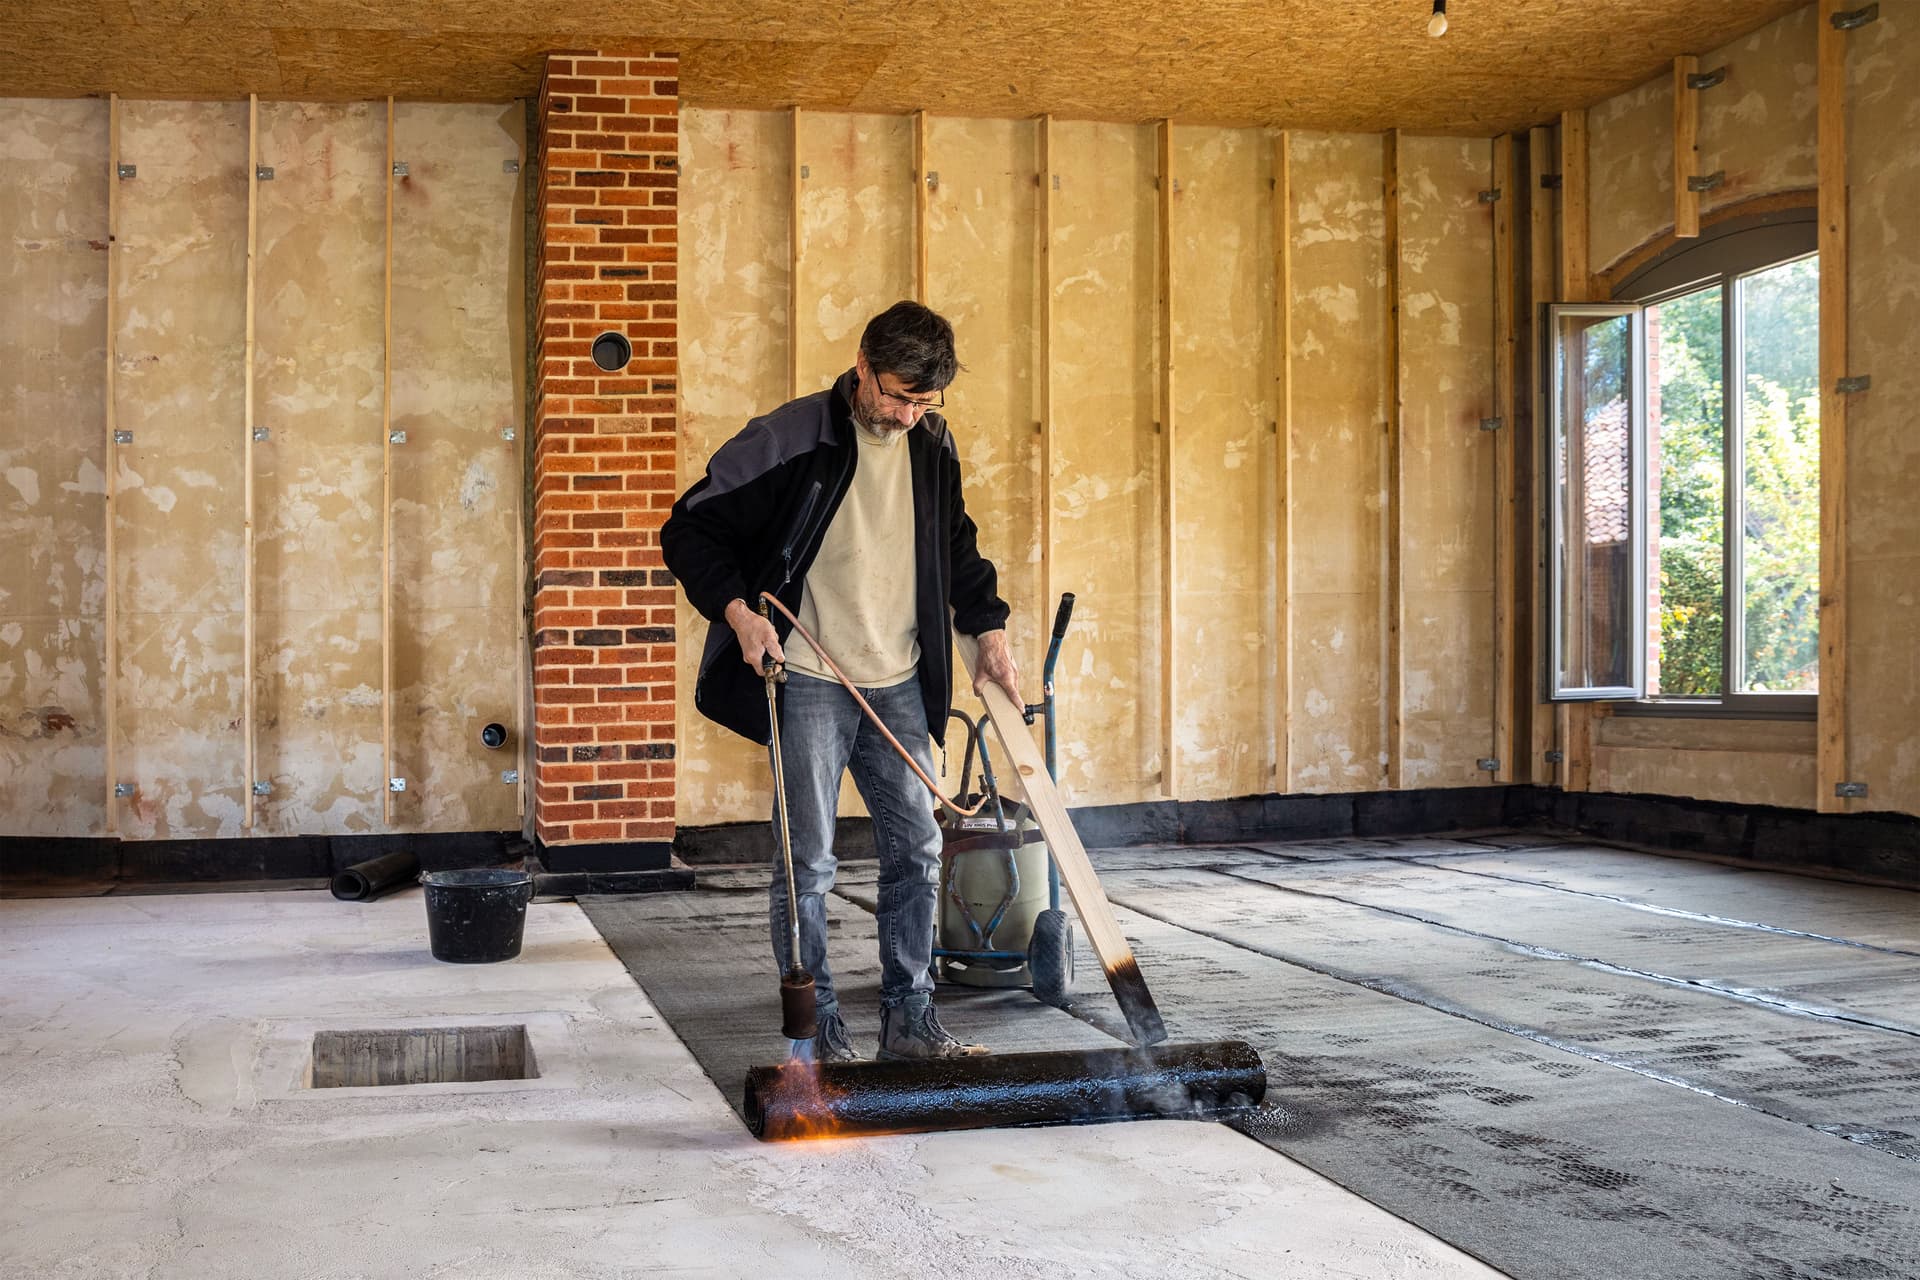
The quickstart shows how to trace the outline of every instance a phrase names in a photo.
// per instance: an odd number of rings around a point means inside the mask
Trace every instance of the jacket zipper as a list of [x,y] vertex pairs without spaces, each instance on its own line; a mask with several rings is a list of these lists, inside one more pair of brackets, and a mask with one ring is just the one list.
[[791,581],[793,569],[793,555],[795,548],[807,535],[809,523],[823,486],[819,480],[812,483],[808,497],[794,531],[782,551],[783,573],[780,589],[784,589]]

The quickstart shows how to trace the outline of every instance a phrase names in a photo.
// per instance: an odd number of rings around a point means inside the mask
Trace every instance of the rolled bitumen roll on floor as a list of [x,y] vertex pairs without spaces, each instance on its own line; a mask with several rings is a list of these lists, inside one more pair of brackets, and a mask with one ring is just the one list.
[[769,1140],[912,1133],[978,1128],[1092,1123],[1151,1118],[1210,1119],[1254,1108],[1263,1100],[1267,1076],[1258,1053],[1244,1041],[1232,1040],[1131,1049],[1057,1051],[911,1061],[832,1063],[793,1062],[748,1070],[744,1112],[754,1136]]
[[343,901],[368,901],[391,889],[417,880],[421,870],[416,855],[406,851],[398,851],[348,866],[334,875],[330,883],[333,896]]

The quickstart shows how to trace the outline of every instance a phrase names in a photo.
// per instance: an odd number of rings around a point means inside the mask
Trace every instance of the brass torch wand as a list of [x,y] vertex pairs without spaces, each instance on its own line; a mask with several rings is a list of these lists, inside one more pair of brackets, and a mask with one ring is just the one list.
[[[776,809],[786,883],[790,950],[790,966],[779,982],[783,1033],[790,1041],[793,1056],[809,1056],[817,1029],[815,982],[802,961],[800,920],[782,756],[777,686],[785,681],[785,668],[766,653],[762,658],[771,732],[770,749],[776,796]],[[764,618],[769,612],[763,600],[759,610]]]

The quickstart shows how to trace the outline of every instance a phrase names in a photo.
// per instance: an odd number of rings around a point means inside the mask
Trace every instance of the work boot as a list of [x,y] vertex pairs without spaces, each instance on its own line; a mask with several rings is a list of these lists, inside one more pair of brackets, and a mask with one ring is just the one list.
[[815,1061],[822,1063],[847,1062],[857,1061],[858,1057],[853,1048],[843,1020],[837,1011],[820,1014],[817,1021],[817,1032],[813,1042]]
[[930,997],[923,993],[914,993],[897,1006],[883,1007],[881,1014],[880,1044],[877,1059],[881,1061],[982,1056],[988,1053],[986,1046],[963,1043],[946,1032],[939,1022]]

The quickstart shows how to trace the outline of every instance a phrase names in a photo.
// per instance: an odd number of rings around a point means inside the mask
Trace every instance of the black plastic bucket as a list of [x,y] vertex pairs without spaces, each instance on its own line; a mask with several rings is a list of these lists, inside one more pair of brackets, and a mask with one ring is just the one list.
[[456,963],[489,963],[513,959],[521,953],[527,907],[533,895],[533,878],[528,872],[503,869],[471,869],[430,872],[422,875],[432,955],[438,960]]

